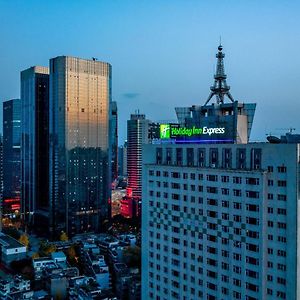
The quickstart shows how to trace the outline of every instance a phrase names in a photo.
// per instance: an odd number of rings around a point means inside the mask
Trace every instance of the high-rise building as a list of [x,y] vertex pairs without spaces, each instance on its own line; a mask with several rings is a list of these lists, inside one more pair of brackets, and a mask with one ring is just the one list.
[[128,176],[127,163],[127,157],[128,147],[128,143],[129,142],[125,141],[123,147],[123,176]]
[[123,173],[123,166],[124,160],[123,162],[124,154],[124,149],[123,145],[122,145],[118,147],[118,175],[120,176],[124,176]]
[[50,175],[50,201],[52,214],[50,218],[50,230],[58,232],[65,231],[70,235],[90,231],[100,231],[103,223],[110,215],[110,181],[111,177],[109,137],[109,119],[111,100],[111,65],[94,59],[89,60],[72,57],[60,56],[50,60],[50,157],[49,161]]
[[45,234],[49,224],[49,182],[48,178],[49,168],[49,84],[49,68],[40,66],[34,66],[21,72],[21,91],[22,113],[22,133],[21,156],[22,173],[21,178],[22,184],[21,207],[22,215],[26,225],[33,225],[34,221],[36,223],[34,227],[36,231],[42,230]]
[[299,173],[300,144],[249,143],[245,144],[174,144],[146,145],[144,152],[142,218],[142,263],[143,299],[298,299],[300,294],[297,285],[300,270],[297,261],[299,253],[299,224],[297,214],[299,210],[299,184],[297,180]]
[[116,101],[112,101],[111,106],[111,131],[110,135],[111,141],[111,164],[112,172],[111,170],[112,177],[112,181],[114,181],[118,176],[118,116],[117,103]]
[[137,113],[131,114],[131,118],[127,122],[127,164],[128,182],[128,186],[132,191],[132,196],[136,198],[141,198],[142,192],[142,145],[149,143],[149,120],[147,120],[144,114]]
[[[255,104],[246,104],[235,101],[229,92],[224,71],[222,46],[217,55],[218,60],[215,83],[211,88],[212,93],[205,104],[195,109],[182,109],[178,115],[179,124],[162,124],[160,128],[161,132],[161,144],[145,145],[143,149],[142,255],[142,299],[298,299],[300,295],[298,280],[300,268],[296,261],[299,254],[299,223],[297,214],[299,210],[299,185],[298,179],[300,162],[300,143],[289,136],[280,140],[273,138],[269,140],[277,143],[248,143],[254,114]],[[207,105],[214,94],[218,100],[212,105]],[[231,103],[225,103],[223,97],[227,95]]]
[[1,133],[0,136],[0,231],[2,231],[2,224],[3,206],[3,137]]
[[21,182],[21,156],[20,152],[21,136],[21,99],[13,99],[11,100],[3,102],[3,169],[3,199],[13,199],[18,202],[18,205],[20,205]]

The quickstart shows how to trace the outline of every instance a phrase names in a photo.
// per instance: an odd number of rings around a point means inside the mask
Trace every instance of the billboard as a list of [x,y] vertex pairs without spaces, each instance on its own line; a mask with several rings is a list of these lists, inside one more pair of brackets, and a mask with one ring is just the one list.
[[223,142],[233,143],[234,139],[233,134],[232,136],[232,131],[227,128],[222,126],[214,127],[205,126],[201,127],[196,126],[186,127],[182,127],[178,124],[160,124],[160,140],[172,139],[176,141],[174,142],[181,143],[190,143],[220,142],[225,143]]

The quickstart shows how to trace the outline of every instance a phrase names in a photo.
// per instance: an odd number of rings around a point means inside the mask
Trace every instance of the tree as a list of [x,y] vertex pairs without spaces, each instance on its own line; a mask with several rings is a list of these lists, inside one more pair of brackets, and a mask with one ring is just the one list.
[[60,241],[66,242],[67,240],[68,242],[68,236],[67,235],[63,230],[60,236]]
[[56,246],[52,244],[50,244],[46,241],[41,241],[39,251],[39,255],[42,257],[47,256],[51,253],[56,251]]
[[19,242],[25,246],[26,246],[26,249],[29,245],[29,239],[28,235],[24,233],[24,234],[21,235],[19,239]]
[[39,256],[40,258],[39,253],[33,253],[32,255],[32,259],[39,258]]
[[67,250],[67,255],[69,260],[74,260],[76,256],[76,252],[74,246],[70,246]]

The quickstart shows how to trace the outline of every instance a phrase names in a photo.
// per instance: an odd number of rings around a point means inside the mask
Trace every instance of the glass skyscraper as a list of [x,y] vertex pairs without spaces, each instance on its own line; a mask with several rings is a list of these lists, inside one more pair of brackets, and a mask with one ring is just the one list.
[[21,175],[20,151],[21,135],[21,99],[14,99],[7,101],[3,102],[3,158],[4,156],[3,164],[3,199],[11,198],[20,200],[21,183],[20,179]]
[[22,173],[22,194],[21,209],[23,218],[27,225],[33,225],[35,222],[35,229],[40,229],[44,232],[47,230],[49,217],[49,201],[48,176],[49,170],[48,166],[49,154],[49,71],[47,67],[35,66],[21,72],[21,89],[22,111],[22,144],[21,151]]
[[50,146],[49,171],[50,203],[52,215],[50,217],[50,230],[58,232],[65,231],[70,235],[90,231],[101,231],[103,223],[110,215],[110,183],[111,175],[109,145],[109,116],[111,100],[111,65],[103,62],[72,57],[60,56],[50,60]]

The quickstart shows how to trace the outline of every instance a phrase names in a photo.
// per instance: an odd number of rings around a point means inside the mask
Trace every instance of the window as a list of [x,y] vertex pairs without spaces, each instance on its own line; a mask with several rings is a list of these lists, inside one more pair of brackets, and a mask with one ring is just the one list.
[[242,207],[241,203],[237,202],[232,203],[235,205],[233,205],[234,209],[241,209]]
[[192,148],[187,148],[187,158],[186,156],[187,160],[187,165],[190,166],[194,166],[194,149]]
[[222,195],[229,195],[229,189],[227,188],[223,188],[221,189]]
[[245,169],[246,167],[246,149],[237,149],[237,161],[236,163],[237,169]]
[[278,222],[277,225],[278,228],[282,229],[286,229],[287,225],[286,227],[286,223],[280,222]]
[[246,197],[251,198],[259,198],[259,192],[255,191],[246,191]]
[[246,234],[247,236],[251,238],[258,239],[259,237],[259,232],[248,230],[247,229]]
[[286,280],[284,278],[278,277],[277,278],[277,283],[279,284],[286,285]]
[[210,163],[210,167],[218,167],[218,149],[216,148],[210,148],[210,158],[209,156]]
[[277,253],[277,255],[282,257],[286,257],[286,251],[282,250],[278,250]]
[[218,176],[216,175],[207,175],[207,181],[211,181],[215,182],[218,181]]
[[251,169],[256,169],[254,170],[261,169],[261,151],[262,153],[261,149],[253,148],[255,149],[251,149]]
[[287,185],[287,184],[286,180],[278,180],[278,187],[286,187]]
[[277,200],[282,201],[286,201],[287,200],[287,196],[282,194],[278,194],[277,196]]
[[246,180],[246,184],[253,185],[259,185],[259,178],[247,177]]
[[241,184],[242,183],[242,179],[243,178],[239,177],[234,176],[233,179],[233,183],[237,184]]
[[221,176],[221,181],[224,182],[229,182],[229,176]]
[[277,169],[278,172],[281,173],[286,173],[287,172],[287,168],[284,166],[278,166]]
[[246,217],[246,223],[248,224],[255,225],[259,225],[259,219],[250,217]]
[[246,208],[248,211],[257,212],[259,211],[259,206],[257,205],[250,204],[246,204]]
[[225,168],[231,168],[232,164],[232,155],[231,151],[232,152],[230,148],[224,148],[222,151],[222,167]]
[[156,164],[160,165],[161,163],[162,165],[162,148],[156,148]]
[[172,163],[172,148],[167,148],[166,151],[166,164],[169,165]]
[[280,208],[278,208],[277,211],[278,214],[281,215],[286,215],[286,209]]
[[287,265],[278,263],[277,265],[277,269],[282,271],[286,271],[286,266]]
[[207,193],[211,193],[215,194],[218,193],[217,187],[212,187],[208,186],[207,189]]
[[200,167],[205,167],[205,148],[199,148],[197,153],[198,165]]
[[178,172],[171,172],[171,177],[174,178],[180,178],[180,173]]
[[181,166],[183,162],[183,149],[181,148],[176,148],[176,164],[179,166]]
[[233,192],[234,196],[239,197],[241,197],[241,190],[237,189],[234,189]]
[[229,206],[229,201],[222,200],[222,207],[224,207],[228,208]]

